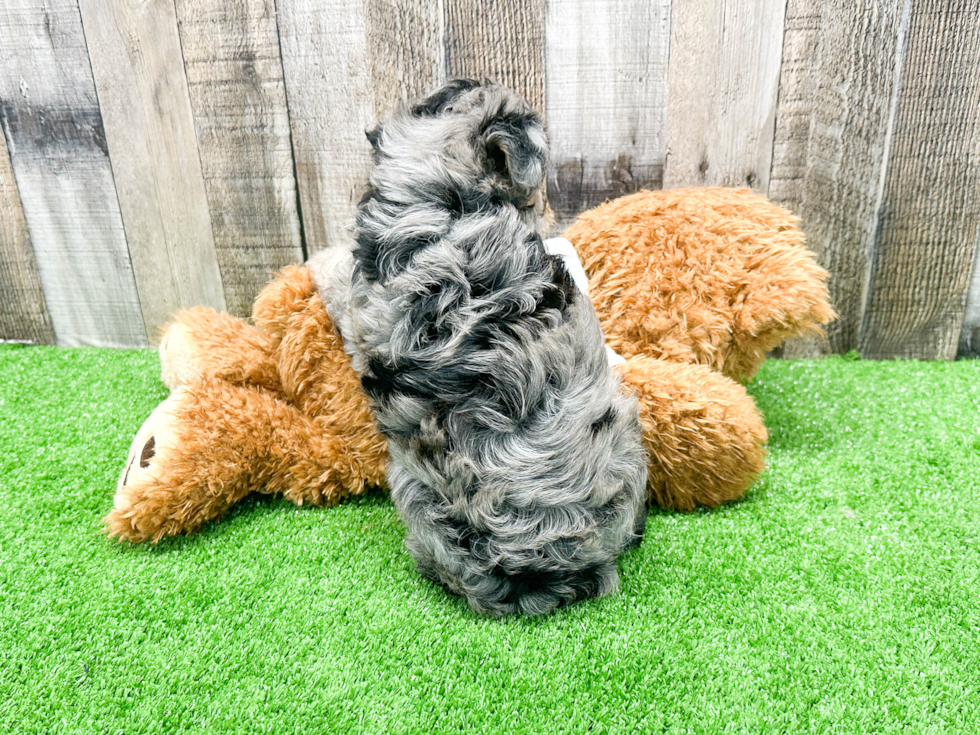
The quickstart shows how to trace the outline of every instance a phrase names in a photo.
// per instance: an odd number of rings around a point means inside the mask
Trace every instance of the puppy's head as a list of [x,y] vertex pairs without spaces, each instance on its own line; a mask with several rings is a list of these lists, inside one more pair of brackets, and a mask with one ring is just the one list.
[[501,86],[460,79],[451,81],[408,109],[399,112],[367,134],[373,148],[377,169],[371,183],[391,189],[401,201],[408,203],[416,196],[430,199],[446,197],[448,205],[475,209],[492,202],[508,202],[521,209],[534,208],[543,209],[542,183],[546,164],[546,137],[539,117],[519,95]]

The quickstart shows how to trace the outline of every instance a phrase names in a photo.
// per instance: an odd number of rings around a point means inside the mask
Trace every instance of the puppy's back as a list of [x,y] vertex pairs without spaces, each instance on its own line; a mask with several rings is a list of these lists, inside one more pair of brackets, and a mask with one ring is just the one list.
[[[496,615],[517,611],[542,613],[578,598],[606,594],[617,587],[616,557],[642,528],[645,464],[635,403],[620,393],[617,380],[608,367],[598,319],[588,299],[576,289],[561,260],[545,252],[530,203],[544,167],[539,121],[500,88],[466,87],[385,126],[375,136],[378,164],[358,218],[358,244],[352,261],[338,272],[330,306],[389,445],[391,495],[408,529],[407,544],[422,573],[467,598],[474,610]],[[405,172],[416,167],[415,183]],[[417,146],[407,146],[415,129]]]

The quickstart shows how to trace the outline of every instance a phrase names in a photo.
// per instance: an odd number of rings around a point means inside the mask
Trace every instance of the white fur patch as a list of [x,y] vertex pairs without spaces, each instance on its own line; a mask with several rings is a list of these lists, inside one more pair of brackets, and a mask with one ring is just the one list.
[[[588,279],[577,252],[571,242],[564,238],[558,237],[544,240],[545,249],[549,254],[561,256],[568,271],[577,287],[584,295],[588,296]],[[611,366],[624,363],[625,359],[606,344],[606,349],[608,361]]]
[[326,249],[315,254],[307,261],[306,266],[309,270],[315,287],[325,303],[333,281],[333,276],[339,265],[352,260],[352,251],[347,245],[337,245]]

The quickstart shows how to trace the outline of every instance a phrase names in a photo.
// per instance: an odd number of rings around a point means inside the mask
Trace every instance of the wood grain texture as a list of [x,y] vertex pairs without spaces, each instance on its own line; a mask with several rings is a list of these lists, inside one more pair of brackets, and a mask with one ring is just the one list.
[[980,249],[974,255],[972,274],[968,291],[967,300],[957,355],[961,357],[980,357]]
[[445,49],[442,36],[444,27],[439,4],[428,0],[365,0],[365,29],[368,52],[374,116],[377,120],[389,113],[396,105],[422,97],[446,80]]
[[670,0],[615,0],[607,3],[594,0],[569,0],[548,3],[546,22],[546,107],[551,150],[548,177],[548,194],[559,228],[571,222],[579,213],[602,202],[644,188],[660,188],[663,179],[665,118],[669,45]]
[[545,106],[544,92],[545,58],[545,0],[497,0],[493,3],[479,0],[442,0],[444,13],[445,68],[449,77],[485,78],[508,87],[523,95],[535,110],[543,111]]
[[799,214],[802,208],[803,193],[806,177],[814,92],[820,82],[821,39],[822,21],[820,0],[787,0],[784,23],[784,32],[774,133],[773,151],[768,192],[769,197]]
[[59,345],[143,346],[147,339],[120,214],[103,127],[77,5],[71,0],[51,0],[42,5],[31,0],[6,0],[0,7],[0,114],[52,324]]
[[9,156],[5,138],[0,131],[0,340],[24,341],[51,345],[54,341],[54,334],[45,302],[39,274]]
[[665,188],[699,185],[748,186],[763,192],[768,190],[786,0],[728,0],[723,3],[709,3],[698,0],[673,0],[671,10],[671,46],[667,108]]
[[873,358],[910,357],[930,359],[954,358],[961,332],[970,274],[980,229],[980,25],[973,0],[935,0],[929,3],[912,3],[895,126],[884,190],[861,342],[861,354]]
[[884,0],[867,4],[825,3],[815,0],[794,0],[787,7],[787,32],[776,126],[770,197],[800,215],[808,244],[831,274],[830,297],[840,316],[827,330],[827,340],[804,340],[788,344],[783,354],[796,357],[858,349],[881,198],[882,179],[890,143],[907,17],[908,0]]
[[[808,162],[808,156],[813,108],[813,94],[819,82],[819,62],[822,50],[821,41],[822,20],[820,0],[787,0],[784,23],[784,32],[768,196],[797,214],[801,214]],[[774,351],[777,356],[792,359],[819,357],[831,351],[828,338],[807,337],[788,341]],[[815,236],[808,237],[808,245],[819,253],[825,253],[827,244]],[[837,329],[838,324],[833,324],[831,330]],[[804,232],[810,229],[804,224]]]
[[352,0],[277,0],[278,24],[304,236],[309,254],[349,240],[357,203],[365,188],[370,167],[370,148],[364,133],[374,122],[374,107],[365,26],[364,2]]
[[105,127],[105,132],[146,327],[152,339],[178,309],[201,305],[223,310],[225,305],[183,64],[173,3],[136,0],[78,0]]
[[304,260],[283,75],[273,0],[177,0],[176,7],[180,38],[216,252],[227,311],[242,318],[250,314],[255,297],[277,269]]

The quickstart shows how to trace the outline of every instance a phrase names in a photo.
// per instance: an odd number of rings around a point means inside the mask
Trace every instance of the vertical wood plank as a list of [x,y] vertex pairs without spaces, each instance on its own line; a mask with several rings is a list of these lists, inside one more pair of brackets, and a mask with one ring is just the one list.
[[825,3],[820,0],[792,0],[787,8],[787,26],[769,197],[800,215],[809,246],[831,274],[830,296],[840,318],[827,328],[827,341],[803,340],[786,346],[786,356],[804,356],[857,349],[881,199],[882,178],[891,138],[909,0],[877,0],[867,3]]
[[349,240],[357,203],[365,186],[370,166],[370,148],[364,133],[374,122],[374,108],[365,27],[364,3],[360,0],[276,0],[278,25],[304,236],[309,254]]
[[968,283],[980,228],[980,26],[974,0],[935,0],[929,3],[913,3],[893,137],[885,183],[861,343],[862,354],[872,358],[909,357],[946,360],[955,356],[964,316]]
[[176,7],[181,44],[216,252],[227,310],[241,318],[250,314],[256,296],[275,270],[303,260],[303,253],[285,91],[273,0],[177,0]]
[[449,77],[485,78],[513,89],[525,97],[534,109],[543,113],[545,106],[544,92],[545,58],[545,0],[499,0],[489,3],[478,0],[444,0],[446,69]]
[[10,340],[49,344],[54,343],[54,335],[44,298],[35,258],[31,245],[26,221],[16,185],[5,138],[0,131],[0,340]]
[[109,149],[146,327],[151,337],[179,308],[203,304],[221,310],[225,306],[183,65],[174,6],[171,2],[142,2],[138,0],[78,0],[80,8]]
[[806,176],[814,93],[817,88],[822,50],[821,39],[822,22],[821,11],[822,2],[818,0],[787,0],[774,134],[773,151],[768,192],[768,197],[800,215]]
[[399,103],[405,103],[422,97],[446,80],[445,55],[442,34],[443,26],[439,3],[428,0],[365,0],[365,21],[374,114],[375,118],[381,118]]
[[606,3],[593,0],[568,0],[548,3],[546,21],[546,106],[551,152],[548,179],[548,196],[559,226],[567,225],[581,212],[604,201],[645,188],[660,188],[663,180],[665,119],[669,46],[670,0],[614,0]]
[[[772,159],[768,192],[769,198],[798,214],[802,211],[803,192],[806,178],[812,111],[812,94],[815,89],[821,48],[820,43],[821,20],[820,5],[816,0],[787,0],[784,23],[784,30]],[[773,351],[775,355],[791,359],[819,357],[830,351],[830,342],[825,338],[806,337],[787,341]],[[823,251],[817,242],[807,242],[811,248]]]
[[73,0],[51,0],[42,5],[30,0],[6,0],[0,7],[0,114],[48,308],[59,345],[140,346],[148,342],[116,196],[100,113],[77,5]]
[[967,301],[957,354],[961,357],[980,357],[980,242],[978,242],[977,249],[974,254],[974,260],[968,293]]
[[696,185],[746,185],[763,192],[768,189],[786,0],[728,0],[723,3],[694,0],[673,0],[671,14],[671,48],[667,110],[667,153],[664,183],[666,188]]

